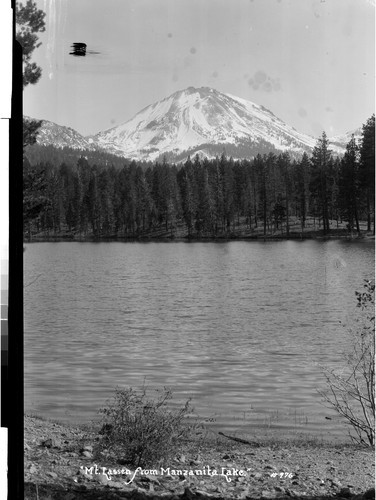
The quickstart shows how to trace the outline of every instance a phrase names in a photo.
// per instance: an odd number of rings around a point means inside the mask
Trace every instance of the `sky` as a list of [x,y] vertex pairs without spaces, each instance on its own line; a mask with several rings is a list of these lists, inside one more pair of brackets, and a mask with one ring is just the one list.
[[[24,113],[34,118],[45,119],[73,128],[84,135],[94,134],[128,121],[143,108],[189,86],[198,87],[205,86],[261,104],[298,131],[317,137],[324,131],[330,136],[342,134],[361,126],[375,111],[375,0],[36,0],[37,6],[46,12],[46,31],[40,35],[41,46],[33,53],[33,60],[42,67],[42,79],[35,85],[29,85],[24,92]],[[85,42],[89,53],[84,57],[70,56],[72,42]]]

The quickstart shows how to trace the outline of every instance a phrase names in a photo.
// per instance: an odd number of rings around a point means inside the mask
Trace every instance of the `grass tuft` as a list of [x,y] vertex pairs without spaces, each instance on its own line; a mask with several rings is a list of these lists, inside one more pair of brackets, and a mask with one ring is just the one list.
[[155,390],[155,397],[149,397],[147,388],[143,386],[139,391],[133,388],[121,389],[116,387],[114,397],[108,401],[107,406],[99,411],[102,416],[102,427],[100,433],[102,437],[98,443],[96,452],[103,457],[107,455],[115,455],[120,463],[128,464],[134,466],[148,466],[163,462],[178,453],[180,445],[188,439],[194,425],[187,422],[193,411],[189,400],[182,406],[175,408],[171,406],[172,394],[171,389]]

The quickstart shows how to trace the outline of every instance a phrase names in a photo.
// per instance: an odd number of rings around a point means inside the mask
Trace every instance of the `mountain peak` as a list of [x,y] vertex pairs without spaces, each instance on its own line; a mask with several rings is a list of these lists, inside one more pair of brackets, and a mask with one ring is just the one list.
[[[96,148],[94,144],[75,130],[66,126],[62,126],[48,120],[43,119],[39,120],[41,122],[41,126],[38,130],[37,137],[37,144],[45,146],[52,145],[58,148],[69,147],[73,149],[84,150],[84,149],[91,150],[95,150]],[[24,119],[27,121],[35,120],[24,114]]]
[[[316,144],[316,139],[298,131],[284,122],[263,106],[233,95],[220,92],[210,87],[196,87],[190,86],[146,107],[125,123],[85,138],[69,127],[63,127],[44,120],[36,142],[40,144],[52,144],[58,147],[67,146],[78,149],[102,150],[131,159],[153,161],[166,156],[169,161],[184,161],[189,155],[193,157],[196,153],[210,158],[221,155],[224,151],[235,159],[251,158],[257,155],[272,152],[277,153],[287,151],[293,156],[300,156],[305,152],[310,153]],[[349,138],[345,135],[330,139],[332,149],[338,154],[343,154]]]
[[143,109],[127,122],[111,129],[97,134],[94,138],[101,146],[131,158],[154,160],[166,154],[171,158],[177,158],[194,154],[196,150],[208,151],[208,156],[215,156],[217,150],[230,149],[234,157],[248,157],[267,150],[284,151],[300,154],[314,146],[315,141],[312,137],[299,133],[276,117],[267,109],[250,101],[220,92],[210,87],[197,88],[190,86],[171,95]]
[[203,95],[215,92],[216,91],[212,88],[203,86],[198,88],[196,87],[190,86],[185,89],[179,91],[176,93],[187,93],[191,94],[194,93],[198,93],[201,95]]

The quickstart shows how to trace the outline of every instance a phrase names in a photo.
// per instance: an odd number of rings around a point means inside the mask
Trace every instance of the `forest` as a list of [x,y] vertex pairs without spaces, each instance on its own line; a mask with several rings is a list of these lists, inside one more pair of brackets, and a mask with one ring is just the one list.
[[43,161],[31,164],[25,151],[23,170],[24,198],[23,202],[24,236],[25,240],[63,238],[73,239],[170,238],[182,237],[194,239],[201,238],[272,237],[307,237],[314,231],[327,236],[338,230],[359,235],[365,231],[374,233],[375,119],[374,114],[363,126],[362,137],[358,144],[353,136],[342,158],[333,156],[325,132],[318,140],[310,157],[306,152],[300,159],[292,159],[287,152],[260,154],[250,159],[234,160],[223,154],[215,159],[189,158],[183,163],[171,164],[166,160],[148,164],[116,159],[116,163],[101,162],[82,156],[74,163]]

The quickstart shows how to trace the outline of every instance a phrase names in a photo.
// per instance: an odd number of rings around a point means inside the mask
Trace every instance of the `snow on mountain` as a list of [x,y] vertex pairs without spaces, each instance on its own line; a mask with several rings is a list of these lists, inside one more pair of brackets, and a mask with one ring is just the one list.
[[[91,150],[97,149],[96,145],[70,127],[62,126],[47,120],[41,120],[43,125],[38,129],[37,140],[37,144],[46,146],[48,145],[52,145],[58,148],[69,147],[73,149],[84,150],[84,149]],[[31,120],[31,117],[24,116],[25,120]]]
[[[166,155],[167,160],[176,162],[184,161],[189,155],[212,158],[223,153],[236,159],[249,158],[261,153],[288,151],[292,156],[299,156],[305,151],[310,154],[318,139],[302,133],[285,123],[266,108],[247,100],[206,87],[197,88],[190,87],[184,90],[178,91],[166,98],[146,107],[125,123],[94,135],[85,137],[71,128],[58,125],[44,119],[37,137],[37,143],[43,145],[53,145],[60,148],[65,146],[80,150],[101,150],[131,159],[156,161]],[[359,141],[363,129],[359,128],[352,132],[329,138],[330,148],[334,154],[343,155],[353,132]]]
[[359,145],[362,138],[362,126],[352,131],[346,132],[345,134],[334,136],[329,138],[330,144],[330,149],[335,153],[340,154],[344,154],[346,149],[346,145],[350,142],[353,134],[357,144]]
[[264,107],[229,94],[224,94],[208,87],[190,88],[176,92],[170,96],[145,108],[125,123],[91,137],[92,141],[111,152],[137,159],[154,160],[166,154],[171,160],[194,153],[198,150],[211,156],[218,152],[229,149],[234,158],[241,158],[269,150],[286,151],[300,154],[313,148],[316,142],[314,138],[298,132],[289,126]]

